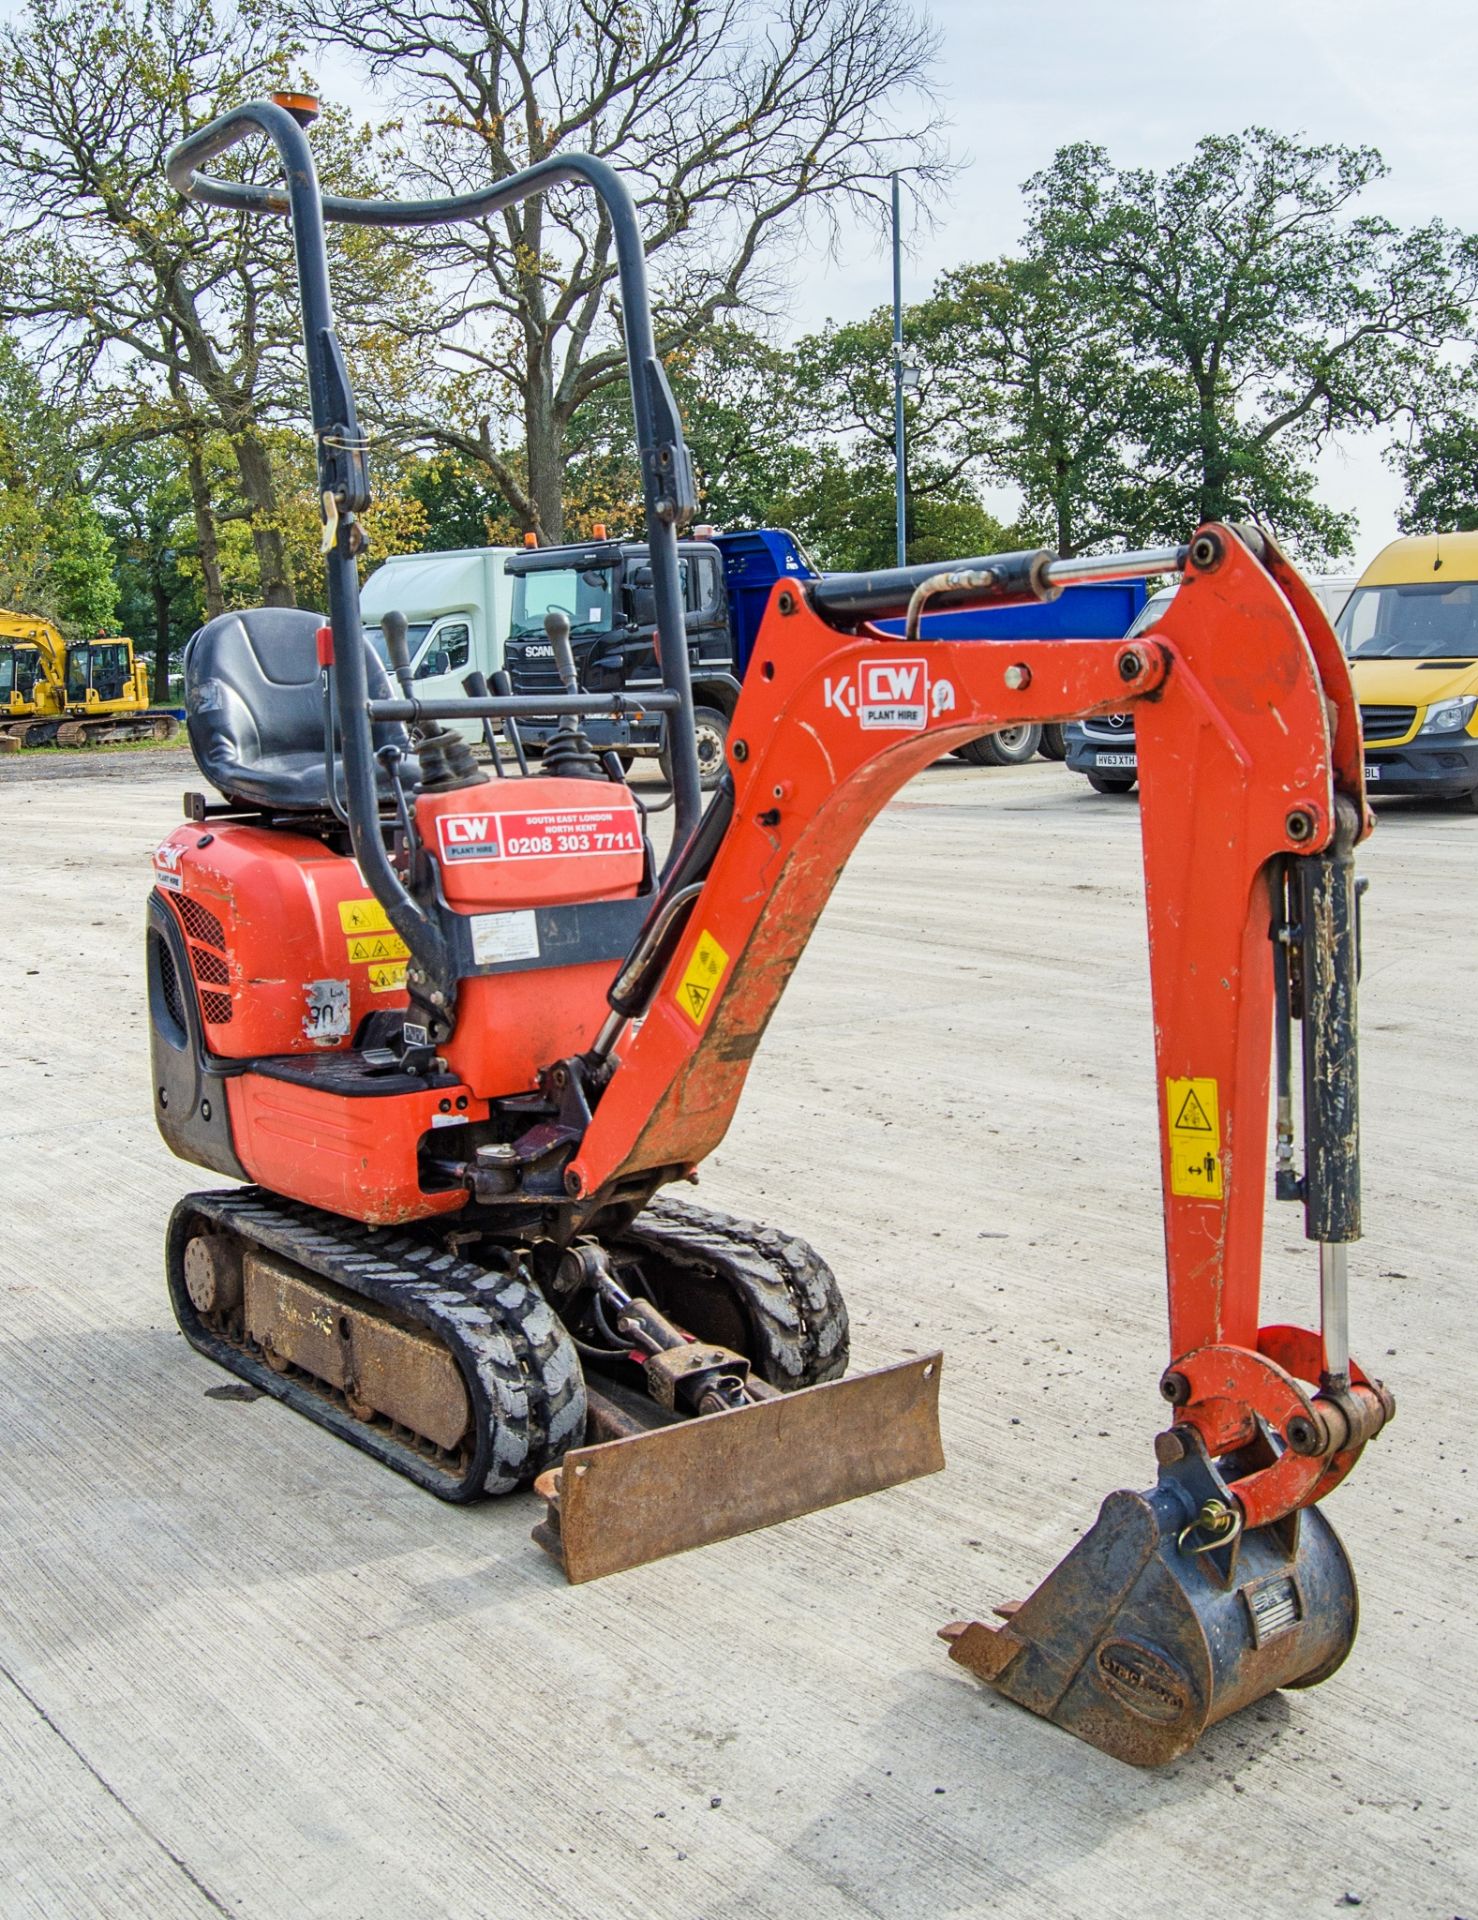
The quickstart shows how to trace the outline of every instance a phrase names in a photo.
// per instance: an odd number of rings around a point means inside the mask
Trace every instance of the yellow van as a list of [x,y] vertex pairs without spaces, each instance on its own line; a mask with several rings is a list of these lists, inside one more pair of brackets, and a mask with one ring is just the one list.
[[1364,732],[1366,777],[1372,792],[1467,798],[1478,810],[1478,531],[1402,538],[1389,543],[1365,571],[1335,625],[1350,662]]

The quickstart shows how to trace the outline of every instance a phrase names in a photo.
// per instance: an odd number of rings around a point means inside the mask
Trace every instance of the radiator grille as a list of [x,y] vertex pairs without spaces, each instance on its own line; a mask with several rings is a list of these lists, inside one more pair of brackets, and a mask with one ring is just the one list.
[[173,958],[166,943],[162,939],[155,942],[158,958],[161,992],[168,1013],[181,1029],[185,1029],[186,1023],[179,982]]
[[1085,737],[1097,741],[1129,746],[1133,744],[1135,732],[1133,713],[1116,713],[1088,718],[1081,722]]
[[192,938],[206,943],[219,949],[225,949],[224,929],[218,918],[186,894],[174,894],[174,902],[186,929]]
[[1382,740],[1395,740],[1404,737],[1410,730],[1415,719],[1416,709],[1410,706],[1361,705],[1360,712],[1363,737],[1367,744]]
[[191,958],[194,972],[197,979],[204,983],[222,986],[229,985],[229,969],[226,961],[219,955],[199,946],[191,946]]
[[233,1004],[230,994],[213,991],[203,990],[200,996],[206,1023],[212,1025],[223,1025],[231,1022],[233,1013]]

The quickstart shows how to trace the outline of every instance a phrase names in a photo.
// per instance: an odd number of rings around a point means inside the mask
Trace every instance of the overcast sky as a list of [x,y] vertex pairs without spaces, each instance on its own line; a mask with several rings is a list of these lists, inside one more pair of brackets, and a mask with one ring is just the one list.
[[[1202,133],[1235,131],[1255,122],[1317,140],[1376,145],[1392,171],[1361,205],[1407,224],[1435,217],[1478,231],[1478,134],[1474,130],[1474,77],[1478,70],[1478,5],[1466,0],[1244,0],[1238,8],[1194,9],[1173,0],[1035,0],[1035,4],[993,5],[990,0],[934,0],[930,11],[942,35],[941,112],[961,172],[939,204],[934,230],[911,235],[904,297],[918,297],[942,268],[1011,248],[1021,229],[1020,183],[1067,141],[1092,140],[1105,146],[1116,164],[1161,168],[1187,156]],[[796,331],[867,312],[891,297],[887,249],[872,232],[849,231],[836,260],[797,277],[789,324]],[[1327,454],[1320,473],[1329,503],[1360,515],[1359,565],[1393,534],[1400,489],[1381,461],[1378,436],[1354,438]],[[372,107],[333,59],[321,63],[326,92],[352,95],[349,105]],[[0,18],[15,18],[19,0],[0,0]]]
[[[1315,140],[1374,145],[1385,157],[1391,176],[1359,204],[1405,224],[1437,217],[1469,231],[1478,230],[1478,136],[1474,78],[1478,70],[1478,6],[1464,0],[1245,0],[1236,8],[1197,9],[1163,0],[1114,0],[1114,4],[1039,0],[1035,6],[992,6],[984,0],[934,0],[931,11],[944,40],[941,80],[953,148],[966,163],[932,232],[915,236],[916,254],[905,263],[905,298],[923,291],[941,268],[1009,248],[1021,232],[1020,183],[1068,141],[1089,140],[1105,146],[1116,164],[1161,168],[1189,155],[1199,136],[1260,124]],[[1330,504],[1359,514],[1358,565],[1394,534],[1401,489],[1379,458],[1379,436],[1354,437],[1325,457],[1320,476]],[[891,298],[889,260],[866,235],[857,234],[836,266],[800,297],[797,316],[809,319],[869,310]]]

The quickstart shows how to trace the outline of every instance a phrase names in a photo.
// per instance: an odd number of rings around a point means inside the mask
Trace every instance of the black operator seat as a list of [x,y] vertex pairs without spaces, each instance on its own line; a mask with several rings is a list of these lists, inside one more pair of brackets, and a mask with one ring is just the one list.
[[[231,801],[272,810],[324,812],[329,806],[325,776],[323,700],[315,637],[323,618],[311,611],[270,607],[227,613],[212,619],[192,637],[184,657],[184,688],[189,740],[199,771]],[[365,641],[366,674],[370,698],[392,697],[384,664]],[[372,729],[376,748],[392,743],[408,751],[409,739],[402,725],[381,723]],[[389,782],[380,768],[380,791],[389,793]]]

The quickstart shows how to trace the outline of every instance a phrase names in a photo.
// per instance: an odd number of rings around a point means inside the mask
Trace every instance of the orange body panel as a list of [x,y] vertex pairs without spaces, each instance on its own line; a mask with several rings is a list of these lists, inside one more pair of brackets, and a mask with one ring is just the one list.
[[[325,1051],[346,1046],[368,1012],[405,1007],[405,951],[352,860],[335,853],[311,837],[233,823],[209,833],[190,823],[176,827],[154,856],[155,884],[166,893],[184,928],[210,1052],[233,1059]],[[347,1019],[326,1023],[308,990],[308,982],[342,981],[348,988]]]
[[[389,1225],[458,1209],[466,1203],[464,1192],[424,1193],[417,1175],[417,1152],[421,1139],[467,1090],[420,1091],[381,1097],[352,1097],[248,1072],[226,1082],[233,1139],[238,1157],[251,1178],[274,1192],[373,1225]],[[485,1118],[486,1106],[468,1099],[467,1119]]]
[[[645,864],[640,814],[630,790],[617,784],[567,778],[542,777],[532,780],[493,781],[417,799],[417,829],[438,860],[444,896],[454,908],[468,912],[515,913],[542,906],[636,896]],[[481,976],[461,983],[455,1032],[441,1050],[454,1072],[481,1095],[489,1097],[533,1090],[540,1069],[589,1046],[606,1014],[605,994],[614,977],[617,961]]]
[[540,1069],[589,1047],[608,1011],[605,997],[619,962],[606,962],[480,977],[463,982],[459,990],[457,1023],[451,1038],[438,1049],[453,1072],[482,1097],[492,1098],[534,1090]]

